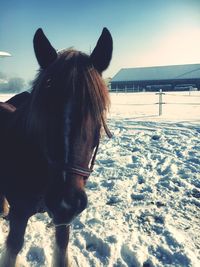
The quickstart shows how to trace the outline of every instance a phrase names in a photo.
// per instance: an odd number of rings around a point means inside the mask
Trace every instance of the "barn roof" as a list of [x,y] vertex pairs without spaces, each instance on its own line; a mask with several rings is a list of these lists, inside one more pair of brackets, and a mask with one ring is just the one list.
[[124,68],[122,69],[113,77],[111,82],[130,81],[139,81],[160,80],[167,80],[188,79],[200,79],[200,64],[189,64],[185,65],[178,65],[164,66],[148,67],[128,68]]

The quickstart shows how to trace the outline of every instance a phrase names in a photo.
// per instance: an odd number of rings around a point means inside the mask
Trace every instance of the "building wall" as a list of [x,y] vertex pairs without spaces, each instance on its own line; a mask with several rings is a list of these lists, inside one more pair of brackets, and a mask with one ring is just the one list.
[[198,88],[196,89],[200,90],[200,79],[189,79],[185,80],[178,79],[174,80],[170,80],[140,81],[127,81],[113,82],[111,81],[110,91],[117,92],[131,92],[152,91],[158,91],[161,89],[164,91],[175,91],[179,90],[180,91],[189,90],[193,88]]

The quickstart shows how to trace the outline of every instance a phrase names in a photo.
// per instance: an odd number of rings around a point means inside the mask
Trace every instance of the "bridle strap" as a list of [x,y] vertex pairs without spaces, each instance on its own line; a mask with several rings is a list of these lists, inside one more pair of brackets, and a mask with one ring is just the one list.
[[79,175],[84,177],[85,180],[88,179],[88,178],[93,171],[94,164],[95,164],[96,157],[98,150],[99,146],[99,142],[95,149],[90,165],[90,167],[88,168],[84,168],[73,165],[72,166],[67,164],[64,168],[64,170],[70,173]]
[[[93,172],[93,168],[95,163],[96,157],[98,151],[99,145],[99,141],[94,151],[93,156],[91,160],[90,166],[89,168],[85,168],[72,164],[64,164],[64,166],[60,166],[62,169],[63,170],[69,173],[78,175],[82,176],[84,180],[87,180],[92,172]],[[108,137],[111,138],[112,136],[112,135],[105,122],[104,118],[102,116],[102,123],[105,131]],[[53,164],[58,167],[60,167],[56,164]]]
[[67,166],[63,169],[69,173],[75,174],[88,178],[90,175],[92,171],[93,170],[78,167],[72,166]]
[[90,167],[91,173],[93,170],[94,165],[95,163],[96,157],[98,150],[99,146],[99,142],[96,147],[91,161]]

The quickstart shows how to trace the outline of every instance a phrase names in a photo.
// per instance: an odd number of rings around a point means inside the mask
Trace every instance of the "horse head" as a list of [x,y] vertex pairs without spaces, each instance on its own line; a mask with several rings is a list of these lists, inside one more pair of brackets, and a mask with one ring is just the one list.
[[48,184],[45,190],[45,204],[50,215],[53,219],[55,225],[69,224],[73,218],[82,212],[87,207],[87,197],[84,189],[87,179],[90,175],[97,151],[102,130],[103,127],[109,136],[109,131],[106,126],[105,122],[105,118],[109,105],[109,100],[108,91],[101,76],[102,72],[108,68],[112,55],[112,38],[108,30],[104,28],[100,37],[91,55],[87,55],[81,52],[72,49],[64,50],[57,52],[53,47],[41,29],[36,30],[33,42],[36,57],[40,67],[39,73],[33,85],[32,98],[27,123],[29,131],[42,152],[44,158],[46,162],[48,177]]

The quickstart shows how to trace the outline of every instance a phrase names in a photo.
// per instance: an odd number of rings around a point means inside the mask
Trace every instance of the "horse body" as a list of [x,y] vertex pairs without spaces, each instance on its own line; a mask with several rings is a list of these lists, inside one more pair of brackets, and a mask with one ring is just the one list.
[[[30,140],[26,135],[23,129],[25,129],[25,120],[27,107],[29,104],[27,100],[27,103],[23,103],[23,107],[20,108],[15,112],[8,115],[6,125],[1,125],[0,144],[1,149],[0,160],[0,167],[1,171],[0,190],[3,195],[5,193],[10,204],[15,195],[17,199],[23,198],[23,194],[29,195],[33,194],[34,196],[41,187],[40,181],[42,182],[47,175],[44,175],[45,171],[45,161],[42,157],[41,151],[37,147],[34,143],[34,140]],[[15,178],[17,173],[17,179]],[[40,185],[38,188],[38,183]]]
[[94,161],[99,142],[101,128],[104,126],[106,130],[104,117],[109,103],[108,93],[101,77],[101,72],[108,67],[112,53],[112,39],[108,30],[104,29],[93,52],[90,56],[74,50],[66,50],[58,54],[46,37],[40,28],[34,36],[34,50],[40,66],[39,74],[34,82],[32,92],[19,95],[7,101],[16,106],[16,110],[2,113],[0,109],[1,130],[0,135],[0,145],[1,149],[0,158],[0,209],[4,209],[5,198],[11,207],[8,216],[10,223],[10,229],[6,243],[6,248],[0,260],[0,267],[12,267],[17,265],[17,256],[23,245],[23,240],[28,218],[38,212],[47,211],[55,225],[55,238],[56,244],[54,252],[54,259],[53,266],[58,267],[68,266],[67,248],[69,239],[69,226],[73,218],[82,212],[87,207],[87,198],[84,187],[91,170],[89,166],[90,160]]

